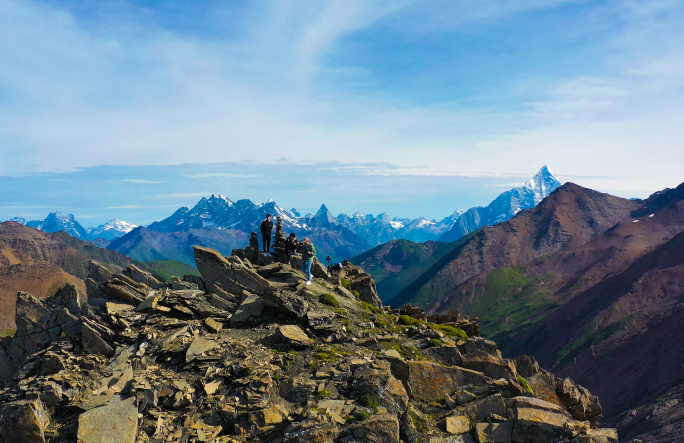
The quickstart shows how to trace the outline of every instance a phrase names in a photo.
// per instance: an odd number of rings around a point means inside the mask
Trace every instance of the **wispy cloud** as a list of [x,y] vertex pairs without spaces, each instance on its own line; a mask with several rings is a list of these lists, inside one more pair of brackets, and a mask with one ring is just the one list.
[[123,179],[122,182],[126,182],[144,184],[153,184],[166,183],[163,181],[157,180],[137,179]]
[[258,175],[250,174],[226,173],[200,173],[196,174],[188,175],[189,178],[194,178],[198,179],[205,178],[248,178],[256,177]]

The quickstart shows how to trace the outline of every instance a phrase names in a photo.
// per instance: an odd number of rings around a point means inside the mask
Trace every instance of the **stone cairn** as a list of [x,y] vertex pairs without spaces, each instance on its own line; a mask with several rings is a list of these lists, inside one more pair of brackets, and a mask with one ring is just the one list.
[[256,232],[251,232],[250,238],[249,241],[250,247],[256,251],[260,250],[259,249],[259,241],[258,236]]
[[285,236],[283,232],[283,223],[281,217],[277,217],[275,239],[273,247],[275,258],[277,262],[286,263],[285,248]]

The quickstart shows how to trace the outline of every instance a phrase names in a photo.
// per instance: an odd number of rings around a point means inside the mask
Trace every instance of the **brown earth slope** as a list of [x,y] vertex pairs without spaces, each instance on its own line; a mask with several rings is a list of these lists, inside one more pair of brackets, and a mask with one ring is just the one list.
[[85,285],[84,281],[87,277],[87,269],[90,259],[95,260],[108,267],[113,271],[119,270],[131,263],[130,258],[113,251],[109,251],[70,236],[64,232],[51,234],[13,222],[0,223],[0,329],[14,329],[15,304],[18,291],[27,291],[38,297],[49,297],[66,283],[74,284],[85,294]]
[[457,289],[458,285],[470,278],[493,269],[512,267],[561,251],[575,248],[594,239],[620,221],[628,218],[630,213],[640,208],[643,203],[616,197],[581,187],[572,183],[567,183],[555,191],[535,208],[522,212],[509,221],[493,226],[483,228],[467,241],[447,254],[413,283],[398,294],[390,303],[394,306],[410,303],[431,309],[445,297]]

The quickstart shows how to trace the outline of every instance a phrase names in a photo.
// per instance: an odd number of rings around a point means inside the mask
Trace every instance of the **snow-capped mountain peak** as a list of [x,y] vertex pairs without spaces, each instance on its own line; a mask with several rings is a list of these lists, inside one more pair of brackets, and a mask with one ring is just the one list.
[[36,220],[27,222],[26,225],[49,233],[59,232],[63,230],[73,236],[84,240],[88,238],[88,233],[75,219],[73,214],[64,215],[59,212],[51,212],[44,220]]
[[531,189],[534,193],[535,206],[537,204],[557,188],[562,185],[561,183],[554,174],[552,170],[548,166],[544,165],[537,173],[537,174],[525,183],[524,188]]
[[10,221],[19,223],[23,225],[26,225],[26,220],[22,217],[15,217],[9,220]]
[[88,231],[90,238],[102,238],[110,240],[123,236],[132,230],[138,227],[137,225],[115,218],[108,222],[95,228],[90,228]]

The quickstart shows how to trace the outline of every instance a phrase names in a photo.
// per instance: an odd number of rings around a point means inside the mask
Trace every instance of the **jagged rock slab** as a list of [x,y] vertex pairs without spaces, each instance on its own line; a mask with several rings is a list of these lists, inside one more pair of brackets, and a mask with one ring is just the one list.
[[138,424],[138,413],[135,396],[124,400],[116,396],[105,406],[95,408],[85,412],[79,417],[78,432],[78,439],[79,443],[135,443],[136,439]]
[[186,355],[186,362],[190,362],[199,356],[220,346],[216,342],[200,337],[196,337],[191,344],[187,350]]
[[257,295],[251,294],[250,293],[240,305],[237,310],[233,315],[231,319],[231,325],[239,325],[251,319],[256,319],[260,317],[265,304],[263,299]]

